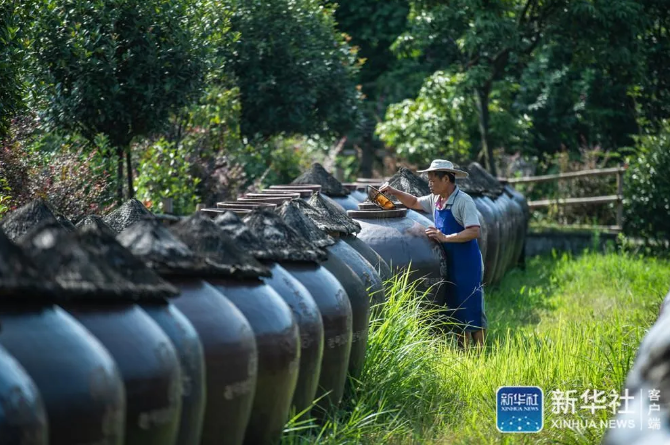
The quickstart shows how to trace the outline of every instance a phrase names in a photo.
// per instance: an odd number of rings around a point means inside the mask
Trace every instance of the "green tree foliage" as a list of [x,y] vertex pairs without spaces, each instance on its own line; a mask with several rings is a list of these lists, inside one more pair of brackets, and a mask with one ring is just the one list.
[[22,85],[19,77],[24,55],[21,39],[22,26],[19,6],[22,2],[11,0],[0,0],[0,119],[0,138],[5,137],[8,131],[10,121],[22,104]]
[[[358,77],[362,86],[363,92],[372,101],[380,100],[384,103],[395,102],[408,97],[408,89],[407,81],[410,73],[404,71],[402,77],[403,82],[393,81],[400,67],[400,63],[392,54],[391,45],[400,34],[405,31],[407,14],[409,13],[409,2],[405,0],[353,0],[340,2],[335,13],[339,28],[351,37],[351,43],[359,48],[358,56],[365,60]],[[414,82],[418,89],[425,73],[418,72],[418,82]],[[409,92],[413,95],[417,90]]]
[[446,158],[459,162],[470,158],[470,131],[476,118],[472,97],[464,95],[462,90],[457,87],[463,75],[450,76],[444,72],[438,71],[426,80],[416,99],[409,99],[389,107],[384,121],[378,125],[377,132],[382,140],[388,145],[394,147],[397,155],[415,164],[425,164],[429,159]]
[[642,0],[641,3],[644,7],[647,24],[645,31],[640,37],[640,44],[643,55],[640,59],[643,65],[642,69],[643,75],[634,92],[635,100],[639,107],[639,113],[644,125],[649,125],[654,131],[658,131],[670,116],[670,0]]
[[43,87],[39,93],[48,123],[55,127],[79,132],[90,138],[99,133],[107,135],[119,158],[118,175],[122,178],[122,158],[125,150],[128,167],[129,195],[133,194],[129,145],[135,137],[148,135],[162,128],[173,109],[186,105],[199,90],[204,74],[204,62],[188,23],[189,3],[175,0],[148,0],[140,2],[125,0],[43,0],[36,5],[33,46],[39,85]]
[[[603,73],[610,73],[617,61],[629,62],[634,58],[635,34],[641,5],[631,0],[580,0],[576,1],[560,0],[417,0],[412,2],[410,17],[411,29],[397,41],[398,50],[407,57],[421,57],[437,68],[442,67],[465,75],[462,87],[475,96],[479,120],[480,140],[489,170],[494,174],[493,148],[490,142],[490,98],[496,81],[506,80],[517,84],[523,68],[535,59],[538,48],[553,42],[567,44],[572,51],[570,62],[582,67],[602,56],[601,51],[607,50],[607,61]],[[631,71],[626,69],[625,76]],[[594,80],[594,86],[600,85]]]
[[576,2],[558,18],[560,27],[544,38],[544,42],[534,53],[521,75],[522,92],[517,96],[517,105],[533,119],[534,127],[528,145],[528,154],[554,153],[567,147],[574,152],[585,146],[599,146],[613,150],[632,144],[631,135],[638,133],[633,93],[635,86],[644,77],[641,68],[643,55],[639,37],[644,31],[644,15],[639,4],[626,1],[604,2],[597,1],[592,3]]
[[[383,119],[388,105],[416,96],[425,78],[431,74],[419,61],[407,58],[403,59],[396,58],[391,49],[393,43],[406,29],[410,2],[406,0],[347,0],[339,3],[336,13],[339,28],[352,38],[350,43],[359,49],[359,57],[365,61],[358,75],[358,81],[365,99],[360,108],[362,117],[355,129],[348,134],[347,146],[353,146],[359,154],[358,164],[360,168],[359,174],[354,176],[371,176],[375,159],[375,151],[384,145],[374,135],[375,125]],[[351,161],[344,161],[351,165]]]
[[[389,106],[384,121],[377,126],[377,133],[386,144],[395,148],[396,154],[407,161],[417,164],[425,164],[436,158],[446,158],[462,163],[478,157],[479,135],[477,113],[474,97],[468,94],[462,86],[464,74],[449,75],[442,71],[438,71],[426,80],[416,99],[408,100]],[[492,145],[516,149],[521,147],[529,137],[530,121],[528,116],[515,116],[507,107],[511,86],[498,83],[492,94],[489,105],[490,117],[490,136]]]
[[283,133],[322,134],[331,132],[342,133],[350,129],[355,121],[359,94],[355,87],[354,78],[357,68],[356,53],[336,29],[332,9],[323,5],[320,0],[232,0],[232,29],[240,35],[228,59],[240,90],[242,106],[241,130],[248,138],[265,137]]
[[642,238],[656,240],[670,240],[670,220],[667,216],[670,212],[670,180],[668,174],[670,170],[670,122],[666,121],[661,126],[661,131],[657,134],[644,135],[638,139],[638,152],[635,156],[626,174],[625,183],[626,187],[624,204],[626,213],[625,229],[628,234],[636,238]]

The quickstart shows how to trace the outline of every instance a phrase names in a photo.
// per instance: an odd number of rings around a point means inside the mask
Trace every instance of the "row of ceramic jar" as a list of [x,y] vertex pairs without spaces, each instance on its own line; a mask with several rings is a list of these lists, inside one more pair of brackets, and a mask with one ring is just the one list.
[[[380,264],[384,262],[359,239],[344,236],[328,248],[329,255],[318,261],[263,261],[272,274],[230,278],[211,273],[182,276],[165,272],[163,277],[179,290],[179,296],[170,300],[129,295],[125,298],[75,299],[66,303],[36,296],[2,300],[0,314],[0,407],[0,443],[7,444],[205,444],[272,443],[278,440],[291,408],[297,411],[308,409],[316,397],[323,409],[336,404],[341,400],[348,371],[358,376],[364,364],[371,292],[383,292],[379,275],[363,255]],[[66,250],[60,260],[92,254],[76,244],[90,245],[91,232],[83,235],[48,228],[33,237],[55,239],[55,251]],[[119,235],[119,240],[131,250],[144,238],[171,237],[164,227],[148,220],[134,223]],[[94,243],[113,243],[102,231]],[[208,224],[209,219],[196,216],[197,224]],[[0,251],[5,262],[13,261],[6,252]],[[117,264],[122,270],[133,268]]]
[[[523,260],[527,228],[530,216],[527,202],[524,196],[509,185],[505,184],[497,194],[493,193],[482,194],[473,192],[464,187],[470,193],[477,208],[480,225],[480,234],[478,241],[484,262],[484,275],[483,280],[485,284],[492,284],[499,283],[505,273],[518,265]],[[347,210],[353,211],[364,210],[369,213],[354,213],[355,218],[368,219],[374,219],[375,214],[368,211],[378,210],[372,203],[367,203],[367,195],[364,191],[368,184],[362,183],[346,184],[352,192],[348,197],[332,198]],[[407,217],[426,227],[434,226],[433,216],[423,212],[412,210],[407,210]],[[363,232],[358,236],[367,241],[369,231],[364,228]],[[424,243],[414,250],[429,251]],[[397,245],[395,241],[390,240],[382,242],[390,246]],[[406,260],[398,259],[395,264],[407,264]],[[369,232],[374,235],[377,231],[373,229]],[[382,255],[388,259],[388,255]],[[414,261],[413,265],[419,265]]]

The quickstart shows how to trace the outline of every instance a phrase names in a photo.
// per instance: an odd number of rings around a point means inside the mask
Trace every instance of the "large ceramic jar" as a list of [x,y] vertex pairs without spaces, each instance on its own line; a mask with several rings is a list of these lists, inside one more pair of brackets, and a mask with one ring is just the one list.
[[[420,224],[426,228],[430,227],[434,227],[433,217],[424,212],[412,209],[408,209],[407,207],[400,203],[394,202],[396,209],[406,211],[406,217],[415,221]],[[359,204],[357,210],[366,211],[377,211],[382,209],[370,201],[367,201]]]
[[[124,444],[124,421],[126,413],[125,392],[119,369],[107,349],[83,325],[53,303],[72,296],[71,290],[62,289],[58,286],[55,293],[46,293],[42,288],[53,282],[53,270],[45,270],[38,261],[39,273],[31,265],[34,261],[27,260],[21,251],[0,232],[0,287],[4,296],[0,301],[0,343],[19,363],[36,385],[43,399],[49,428],[47,443],[54,445],[88,444],[93,443],[120,445]],[[21,241],[34,260],[32,242],[33,235]],[[82,286],[88,286],[92,293],[97,289],[94,284],[82,282]],[[57,266],[59,258],[51,258],[52,263]],[[29,395],[26,400],[17,403],[32,403]],[[21,291],[12,294],[12,290]]]
[[243,443],[255,393],[257,369],[257,349],[253,330],[241,311],[212,286],[196,276],[172,276],[168,280],[180,290],[180,295],[171,302],[182,312],[195,328],[202,344],[205,363],[206,402],[203,420],[201,445],[239,445]]
[[[125,388],[127,405],[124,441],[126,445],[156,445],[175,444],[178,435],[182,405],[181,389],[182,378],[181,367],[174,344],[161,328],[136,302],[152,306],[164,306],[168,304],[165,298],[177,294],[177,290],[161,279],[114,239],[113,234],[100,230],[94,226],[84,226],[79,229],[77,234],[68,238],[63,237],[61,242],[81,246],[81,251],[87,253],[90,260],[101,272],[105,285],[98,293],[97,298],[77,299],[60,304],[100,341],[110,353],[119,367]],[[63,256],[63,262],[67,261],[68,256]]]
[[233,240],[211,220],[200,214],[195,214],[171,228],[174,234],[196,253],[205,256],[211,261],[230,266],[231,276],[206,279],[239,309],[251,325],[255,337],[258,355],[258,368],[255,395],[244,441],[248,444],[268,444],[277,442],[288,419],[293,394],[297,382],[300,353],[300,342],[298,326],[289,307],[271,287],[261,281],[261,277],[270,275],[269,271],[250,255],[236,247]]
[[300,354],[300,333],[296,322],[289,307],[272,288],[260,280],[214,279],[209,278],[209,282],[229,299],[244,315],[251,325],[255,335],[258,353],[258,369],[255,395],[251,414],[245,437],[245,444],[268,444],[277,442],[288,419],[291,404],[298,377]]
[[364,191],[360,190],[361,187],[356,183],[343,183],[343,186],[350,192],[350,196],[360,203],[365,201],[368,198]]
[[[298,224],[306,232],[305,236],[317,236],[313,239],[317,244],[321,243],[331,253],[339,258],[350,267],[363,283],[370,297],[379,302],[385,300],[383,280],[378,271],[380,261],[380,257],[364,243],[353,243],[358,249],[345,242],[344,238],[350,238],[360,232],[360,225],[354,221],[345,213],[325,199],[323,195],[316,193],[310,197],[309,201],[295,200],[290,203],[285,203],[280,210],[280,214],[285,217],[290,205],[295,207],[295,211],[299,212],[310,219],[312,223]],[[331,236],[333,241],[324,236],[319,237],[319,230]]]
[[[161,307],[145,305],[145,310],[167,333],[177,348],[182,368],[182,397],[183,405],[178,440],[178,444],[194,444],[207,445],[222,444],[240,445],[243,441],[252,405],[256,380],[257,357],[255,339],[250,325],[238,309],[210,285],[201,278],[227,272],[197,256],[165,228],[154,220],[144,219],[132,225],[117,236],[117,240],[145,263],[180,290],[180,294],[165,311]],[[193,329],[198,340],[196,345]]]
[[512,257],[512,262],[511,266],[513,267],[519,264],[524,245],[526,233],[526,226],[527,222],[523,201],[519,201],[517,196],[509,191],[509,187],[505,188],[503,193],[510,203],[510,208],[514,215],[515,241],[515,246]]
[[350,267],[363,284],[366,290],[368,295],[372,301],[381,302],[385,300],[383,280],[373,265],[354,248],[343,240],[338,234],[334,234],[335,244],[331,246],[327,247],[328,252],[341,260],[345,264]]
[[341,206],[345,210],[356,210],[358,207],[359,201],[352,197],[353,196],[347,195],[349,196],[329,196],[333,201]]
[[481,218],[486,225],[486,251],[482,253],[484,261],[484,283],[493,285],[496,274],[496,268],[500,247],[500,223],[497,209],[490,201],[479,196],[474,196],[473,199]]
[[271,271],[271,277],[266,277],[262,280],[276,291],[289,306],[299,327],[300,337],[300,365],[298,375],[298,380],[293,397],[292,405],[298,413],[308,409],[314,400],[317,392],[323,356],[324,334],[323,322],[319,308],[311,293],[302,283],[277,262],[264,261]]
[[314,299],[320,313],[323,327],[323,349],[316,398],[320,399],[319,405],[324,408],[336,405],[341,401],[346,380],[352,339],[352,310],[350,301],[342,284],[327,270],[318,263],[328,255],[308,241],[290,226],[276,213],[263,209],[258,209],[243,220],[249,228],[273,254],[272,258],[304,286]]
[[522,264],[524,263],[525,251],[525,246],[529,222],[530,220],[530,211],[527,200],[524,195],[508,184],[505,184],[504,187],[506,193],[516,202],[521,206],[522,211],[524,220],[523,225],[523,230],[519,232],[522,233],[522,237],[523,241],[520,251],[518,255]]
[[499,283],[505,275],[511,256],[511,250],[513,245],[511,242],[513,239],[513,223],[509,216],[508,211],[507,203],[497,198],[493,199],[489,197],[485,197],[490,201],[488,203],[497,210],[500,232],[500,240],[499,253],[496,266],[496,275],[494,282]]
[[108,350],[118,365],[124,382],[127,400],[127,410],[124,443],[128,445],[153,444],[172,444],[176,443],[181,411],[181,371],[176,352],[169,338],[162,330],[139,306],[122,302],[95,304],[80,302],[70,302],[62,306],[96,337]]
[[345,290],[350,303],[352,314],[352,326],[351,349],[348,368],[349,372],[355,377],[359,376],[362,371],[365,361],[369,325],[370,305],[370,299],[364,285],[355,272],[336,255],[330,254],[326,260],[320,264],[333,275],[342,285]]
[[354,235],[347,235],[340,238],[353,248],[373,266],[380,276],[380,277],[384,282],[392,278],[392,274],[390,268],[384,259],[367,244]]
[[48,435],[47,416],[42,398],[35,384],[23,368],[7,351],[0,347],[0,443],[11,445],[48,445]]
[[177,307],[172,304],[158,304],[144,303],[140,305],[171,340],[177,354],[181,368],[181,394],[182,406],[176,445],[188,445],[200,442],[201,438],[206,398],[205,373],[205,368],[203,348],[198,333],[193,325]]
[[[350,246],[329,236],[318,226],[316,221],[322,222],[332,216],[335,223],[332,228],[338,230],[346,231],[350,230],[359,230],[359,226],[345,214],[340,215],[340,210],[324,201],[320,194],[316,194],[309,200],[316,203],[319,207],[314,207],[302,200],[295,200],[286,203],[279,208],[278,212],[285,222],[306,239],[327,250],[328,256],[321,264],[336,277],[345,289],[352,308],[352,338],[351,353],[349,363],[349,371],[354,377],[358,377],[362,371],[366,353],[371,299],[371,295],[383,300],[383,286],[378,275],[372,266]],[[366,287],[365,281],[370,281],[371,287],[369,291]],[[322,210],[328,214],[321,213],[317,210]]]
[[124,445],[124,422],[126,411],[124,388],[119,369],[107,349],[80,323],[63,310],[52,304],[11,304],[1,303],[0,308],[0,344],[14,356],[36,384],[44,401],[49,425],[49,445],[70,445],[76,443],[98,443]]
[[270,269],[271,276],[262,278],[263,282],[272,287],[289,306],[298,325],[300,333],[300,365],[298,375],[298,381],[294,392],[292,405],[298,413],[309,409],[315,397],[317,391],[323,353],[323,324],[318,306],[311,294],[306,287],[277,262],[282,260],[284,256],[278,254],[264,244],[260,238],[253,233],[240,218],[229,212],[216,218],[215,223],[230,236],[235,240],[236,246],[251,254]]
[[317,389],[315,399],[320,399],[319,406],[326,408],[338,405],[343,397],[351,351],[352,339],[352,308],[347,294],[343,286],[332,273],[318,263],[310,261],[299,261],[287,260],[279,263],[309,291],[317,305],[321,316],[323,327],[323,350]]
[[503,206],[505,213],[505,218],[509,223],[509,239],[507,240],[505,252],[505,273],[516,265],[515,253],[519,250],[519,246],[522,241],[520,238],[519,226],[523,224],[523,220],[522,211],[519,205],[508,196],[502,192],[496,200]]
[[428,296],[433,303],[443,305],[445,288],[442,283],[446,276],[446,258],[442,246],[429,239],[425,233],[425,226],[407,217],[407,209],[386,211],[348,211],[349,215],[360,224],[362,229],[358,237],[385,259],[394,272],[405,270],[411,266],[412,274],[411,279],[422,279],[418,287],[420,291],[429,291]]

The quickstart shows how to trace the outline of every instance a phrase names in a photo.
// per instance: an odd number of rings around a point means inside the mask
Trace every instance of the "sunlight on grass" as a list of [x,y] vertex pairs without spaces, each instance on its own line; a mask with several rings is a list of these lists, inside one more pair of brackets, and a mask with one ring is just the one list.
[[[586,390],[620,391],[641,339],[656,317],[660,302],[670,286],[670,262],[615,253],[606,255],[588,253],[574,258],[567,255],[531,259],[526,271],[516,270],[509,273],[499,287],[486,290],[486,307],[489,323],[486,351],[458,352],[452,340],[431,327],[432,316],[421,305],[421,298],[403,275],[389,282],[389,300],[376,308],[371,328],[366,368],[340,412],[328,413],[321,422],[297,420],[290,425],[282,443],[290,444],[319,442],[329,444],[362,443],[452,443],[471,444],[506,443],[598,443],[606,430],[598,428],[567,429],[552,426],[552,420],[599,421],[611,417],[611,410],[590,411],[577,408],[574,414],[552,414],[550,402],[552,390],[577,390],[577,395]],[[503,385],[539,385],[545,394],[545,427],[539,434],[515,435],[498,433],[495,423],[495,398],[497,388]]]

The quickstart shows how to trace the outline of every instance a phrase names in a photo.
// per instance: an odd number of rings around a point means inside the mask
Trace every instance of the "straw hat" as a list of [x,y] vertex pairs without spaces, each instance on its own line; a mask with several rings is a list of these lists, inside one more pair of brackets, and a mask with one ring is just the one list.
[[429,168],[424,170],[418,170],[419,173],[437,171],[442,171],[449,172],[454,174],[456,178],[464,178],[468,177],[468,173],[461,170],[455,169],[453,163],[449,161],[440,159],[435,159],[437,160],[433,160]]

